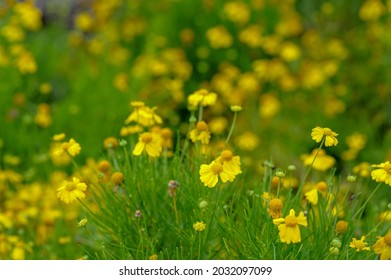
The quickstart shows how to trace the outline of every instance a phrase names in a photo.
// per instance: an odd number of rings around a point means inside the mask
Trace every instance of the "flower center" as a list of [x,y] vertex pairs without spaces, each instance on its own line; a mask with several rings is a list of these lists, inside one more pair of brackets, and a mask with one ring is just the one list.
[[389,233],[384,236],[384,240],[387,245],[391,247],[391,233]]
[[211,167],[211,171],[215,174],[220,174],[223,170],[223,166],[219,163],[214,163]]
[[323,131],[324,135],[328,136],[332,136],[332,132],[331,129],[327,128],[324,128]]
[[386,163],[384,166],[384,170],[388,173],[387,174],[391,175],[391,164],[390,163]]
[[199,122],[198,122],[196,126],[196,129],[199,131],[207,131],[208,129],[208,125],[203,121]]
[[357,240],[354,245],[356,245],[354,246],[358,249],[363,249],[366,245],[363,241],[359,240]]
[[319,182],[316,186],[316,187],[319,191],[324,193],[324,191],[325,193],[327,189],[327,185],[326,183],[322,181],[323,182]]
[[295,227],[297,225],[297,221],[296,217],[292,216],[288,216],[286,217],[285,218],[285,225],[288,227]]
[[281,200],[277,198],[270,200],[270,204],[269,208],[271,211],[278,212],[282,210],[283,206],[283,204]]
[[147,132],[145,134],[144,132],[141,136],[141,141],[145,143],[150,143],[152,140],[152,134]]
[[70,182],[66,184],[66,190],[70,192],[76,189],[76,185],[72,182]]
[[221,158],[222,156],[223,161],[228,161],[232,160],[233,156],[232,152],[228,150],[223,151],[221,154]]

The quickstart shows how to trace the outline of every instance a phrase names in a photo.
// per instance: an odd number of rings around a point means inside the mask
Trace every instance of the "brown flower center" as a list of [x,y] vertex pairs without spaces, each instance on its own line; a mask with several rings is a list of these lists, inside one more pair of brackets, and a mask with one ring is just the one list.
[[223,170],[223,166],[219,163],[214,163],[211,167],[211,171],[215,174],[220,174]]
[[232,152],[228,150],[226,150],[221,153],[221,157],[223,161],[228,161],[232,160],[233,156]]
[[147,132],[145,134],[144,132],[141,136],[141,141],[147,144],[148,142],[149,144],[152,140],[152,134]]
[[297,221],[296,217],[292,216],[288,216],[286,217],[285,218],[285,225],[288,227],[295,227],[297,225]]
[[203,121],[199,122],[198,122],[196,126],[196,129],[199,131],[207,131],[208,129],[208,125]]
[[68,182],[66,185],[66,190],[70,192],[76,189],[76,185],[72,182]]

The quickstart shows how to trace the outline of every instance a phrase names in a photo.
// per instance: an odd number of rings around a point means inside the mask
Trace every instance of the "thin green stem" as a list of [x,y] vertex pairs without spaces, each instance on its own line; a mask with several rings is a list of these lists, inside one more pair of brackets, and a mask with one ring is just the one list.
[[325,142],[325,138],[324,136],[319,147],[318,148],[316,153],[312,161],[305,174],[299,187],[299,189],[297,193],[299,198],[300,197],[301,197],[302,190],[305,182],[306,182],[307,178],[308,177],[310,172],[312,169],[314,163]]
[[234,115],[233,120],[231,125],[230,130],[226,139],[225,143],[226,145],[228,144],[233,132],[236,122],[237,116],[237,112],[234,112]]
[[380,182],[376,187],[372,193],[370,194],[368,198],[356,213],[352,216],[352,220],[358,215],[360,215],[359,218],[361,217],[362,213],[370,199],[372,198],[375,193],[379,188],[381,186],[382,182]]
[[203,117],[203,106],[201,105],[199,105],[198,121],[198,122],[202,121]]

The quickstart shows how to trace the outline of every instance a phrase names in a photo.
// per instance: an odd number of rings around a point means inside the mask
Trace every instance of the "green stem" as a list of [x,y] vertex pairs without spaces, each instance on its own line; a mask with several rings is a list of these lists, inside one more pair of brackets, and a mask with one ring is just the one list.
[[234,112],[234,115],[231,127],[229,133],[225,142],[226,146],[227,145],[232,135],[236,122],[237,116],[237,112]]
[[312,169],[314,163],[317,157],[325,142],[325,138],[324,136],[319,147],[318,148],[316,153],[310,165],[307,170],[299,187],[299,189],[297,193],[299,198],[300,197],[301,197],[302,190],[305,182],[309,174]]
[[373,191],[365,202],[360,208],[352,217],[353,220],[357,215],[361,214],[360,215],[359,218],[361,217],[362,213],[362,212],[365,208],[365,207],[369,201],[378,189],[382,183],[383,182],[380,182]]
[[198,118],[198,122],[202,121],[203,115],[203,106],[201,105],[199,105],[199,111]]
[[202,259],[200,258],[201,254],[201,240],[202,242],[201,232],[198,232],[199,240],[198,238],[199,243],[198,241],[199,244],[198,249],[198,260]]

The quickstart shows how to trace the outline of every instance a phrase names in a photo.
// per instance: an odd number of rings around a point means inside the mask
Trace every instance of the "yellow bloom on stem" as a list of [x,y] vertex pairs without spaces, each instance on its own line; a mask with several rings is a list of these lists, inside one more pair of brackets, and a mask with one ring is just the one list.
[[198,232],[201,232],[205,230],[206,226],[207,225],[203,222],[195,222],[197,223],[193,224],[193,228]]
[[375,253],[380,255],[380,259],[382,260],[386,260],[391,259],[391,231],[390,231],[383,237],[378,237],[378,239],[376,243],[374,244],[372,248]]
[[152,125],[162,124],[163,121],[161,117],[154,112],[157,110],[157,107],[152,107],[152,108],[145,106],[143,102],[137,101],[135,101],[130,104],[134,107],[134,111],[129,115],[125,121],[125,124],[128,124],[132,122],[135,122],[142,126],[147,127],[154,126]]
[[376,181],[377,182],[384,182],[389,185],[391,186],[391,163],[388,161],[384,162],[386,163],[382,163],[378,165],[372,165],[372,167],[378,168],[371,172],[372,179]]
[[192,142],[194,143],[198,141],[199,141],[203,144],[209,144],[209,142],[211,137],[210,132],[208,128],[208,125],[203,121],[201,121],[196,124],[196,128],[190,131],[189,136]]
[[87,188],[86,184],[82,182],[81,183],[79,178],[73,177],[72,181],[63,181],[62,185],[57,189],[57,197],[62,201],[67,204],[71,203],[72,202],[77,199],[81,199],[85,198],[85,192]]
[[368,244],[369,243],[365,242],[365,236],[362,236],[360,240],[358,240],[355,238],[353,238],[349,245],[351,248],[355,248],[357,252],[365,250],[370,250],[370,247],[367,246]]
[[308,226],[307,219],[304,215],[304,213],[300,212],[299,216],[295,217],[295,211],[291,208],[289,215],[284,218],[273,219],[273,224],[278,225],[280,241],[288,244],[293,243],[297,243],[301,242],[301,235],[299,225],[304,226]]
[[332,129],[326,128],[322,128],[318,126],[313,129],[311,135],[312,139],[319,143],[325,138],[325,146],[335,146],[339,143],[336,137],[337,136],[339,135],[331,130]]
[[212,92],[210,92],[205,89],[201,89],[196,91],[188,96],[188,103],[191,108],[195,108],[199,105],[204,106],[211,106],[215,104],[217,99],[217,94]]
[[277,219],[281,217],[282,215],[283,202],[278,198],[275,198],[271,200],[269,206],[268,213],[273,219]]
[[70,155],[74,157],[75,156],[80,153],[81,149],[80,144],[76,142],[72,137],[69,141],[62,144],[62,148],[67,151]]
[[233,181],[235,177],[235,174],[226,169],[222,164],[216,161],[213,161],[212,163],[208,165],[206,164],[202,164],[199,171],[200,179],[204,184],[206,186],[210,188],[213,188],[218,182],[219,178],[219,176],[222,182]]
[[158,157],[162,151],[161,138],[159,135],[147,132],[141,134],[139,138],[139,141],[135,146],[132,154],[138,156],[142,154],[144,150],[145,150],[148,155],[152,157]]
[[318,204],[318,190],[324,197],[326,196],[327,186],[326,182],[322,181],[318,183],[317,183],[314,188],[309,191],[305,193],[305,197],[311,204],[316,205]]
[[232,152],[228,150],[224,150],[221,154],[215,161],[221,163],[224,169],[231,173],[235,176],[241,173],[240,161],[240,157],[238,156],[234,156]]
[[[318,153],[318,149],[314,149],[311,153],[312,154],[305,154],[301,156],[302,161],[303,159],[303,163],[305,166],[309,166],[312,164],[313,169],[320,171],[325,171],[329,169],[334,166],[335,162],[335,160],[333,157],[326,154],[325,150],[321,149]],[[316,157],[315,161],[314,162],[315,155]]]

